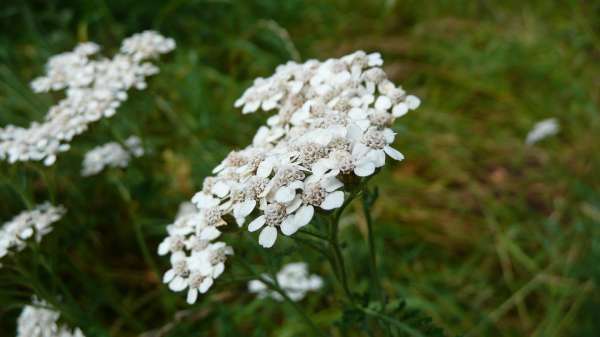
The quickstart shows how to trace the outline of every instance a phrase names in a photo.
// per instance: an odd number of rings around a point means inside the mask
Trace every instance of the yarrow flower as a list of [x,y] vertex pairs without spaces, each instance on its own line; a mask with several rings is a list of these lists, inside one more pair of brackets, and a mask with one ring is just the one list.
[[[391,128],[395,120],[420,106],[420,100],[392,83],[381,68],[383,62],[379,53],[368,54],[360,50],[340,58],[323,61],[311,60],[304,63],[289,62],[278,67],[270,78],[257,78],[235,103],[245,113],[252,113],[259,109],[276,112],[257,131],[251,144],[244,149],[233,151],[213,170],[213,175],[204,180],[202,189],[191,199],[197,208],[196,213],[187,216],[192,219],[186,233],[220,233],[219,227],[235,222],[240,228],[247,224],[250,232],[260,231],[257,242],[265,248],[273,247],[280,233],[289,237],[309,223],[317,212],[330,212],[341,207],[346,200],[348,188],[343,182],[354,181],[372,175],[385,164],[387,157],[400,161],[405,157],[392,146],[396,134]],[[173,280],[173,275],[189,269],[182,267],[187,261],[179,250],[170,251],[173,268],[168,273],[167,280]],[[182,234],[174,230],[180,222],[179,218],[169,231],[165,246],[186,247],[181,241]],[[165,248],[161,252],[165,255],[169,250]]]
[[32,210],[24,211],[19,214],[0,228],[0,259],[12,251],[20,251],[26,247],[26,240],[33,238],[39,243],[43,236],[51,232],[53,223],[61,219],[66,212],[65,208],[61,206],[56,207],[47,202],[37,206]]
[[168,236],[161,242],[158,248],[159,255],[171,254],[171,261],[172,267],[164,274],[163,282],[168,284],[169,288],[174,291],[182,291],[188,288],[187,297],[187,302],[192,305],[197,300],[198,294],[207,292],[217,278],[223,273],[225,266],[224,264],[228,256],[233,254],[233,249],[222,242],[213,242],[222,234],[213,226],[208,226],[204,215],[198,212],[196,206],[190,203],[185,203],[181,205],[175,222],[167,227]]
[[[309,291],[316,291],[322,288],[323,282],[320,276],[316,275],[310,275],[308,271],[308,264],[301,262],[286,264],[276,275],[276,279],[277,283],[290,298],[294,301],[299,301],[303,299]],[[270,297],[279,301],[284,301],[282,295],[269,289],[265,283],[259,280],[253,280],[248,283],[248,288],[251,293],[255,293],[260,298]],[[270,280],[269,275],[263,275],[263,277]]]
[[147,87],[146,77],[157,74],[159,69],[147,60],[169,52],[175,48],[174,40],[162,36],[156,32],[147,31],[124,40],[120,51],[111,60],[98,55],[100,47],[92,42],[81,43],[72,51],[53,56],[46,65],[46,75],[33,80],[30,85],[35,92],[65,91],[65,97],[50,109],[42,122],[32,122],[28,128],[10,125],[0,129],[0,159],[13,163],[19,161],[43,161],[45,165],[52,165],[56,160],[58,153],[66,151],[70,148],[70,142],[75,136],[85,132],[90,124],[104,118],[112,117],[118,108],[127,98],[127,91],[132,88],[141,90]]
[[51,309],[47,303],[34,299],[32,304],[25,306],[17,321],[17,337],[84,337],[84,335],[78,327],[72,330],[64,325],[57,323],[60,317],[60,313]]
[[527,135],[525,143],[528,145],[531,145],[543,139],[554,135],[558,133],[560,129],[559,121],[555,118],[549,118],[541,121],[535,124],[533,128]]
[[110,142],[94,148],[85,154],[82,170],[81,172],[82,176],[91,176],[99,173],[107,167],[119,168],[123,168],[127,167],[132,157],[139,157],[144,154],[144,150],[141,144],[141,140],[135,136],[131,136],[125,140],[125,146],[115,142]]

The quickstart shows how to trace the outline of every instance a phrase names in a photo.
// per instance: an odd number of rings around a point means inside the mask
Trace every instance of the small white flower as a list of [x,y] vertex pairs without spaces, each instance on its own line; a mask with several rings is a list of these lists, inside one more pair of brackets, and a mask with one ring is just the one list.
[[293,234],[299,229],[307,225],[312,220],[314,213],[314,207],[320,207],[321,209],[329,211],[341,207],[344,201],[344,192],[337,190],[344,185],[334,176],[318,176],[314,175],[307,178],[306,184],[303,188],[302,194],[297,198],[287,207],[287,211],[293,214],[282,222],[281,227],[282,233],[289,236]]
[[127,167],[132,156],[138,157],[143,156],[144,152],[139,137],[132,136],[125,140],[125,147],[121,146],[119,143],[111,142],[96,147],[86,153],[82,166],[83,166],[81,172],[82,176],[88,176],[95,175],[103,171],[105,167],[122,168]]
[[535,124],[533,128],[527,135],[525,143],[529,145],[534,144],[543,139],[554,135],[558,133],[560,129],[559,121],[555,118],[549,118],[541,121]]
[[[297,263],[290,263],[284,266],[276,275],[277,283],[293,301],[299,301],[303,299],[309,291],[317,291],[323,287],[323,280],[317,275],[309,275],[307,263],[299,262]],[[248,288],[251,293],[255,293],[260,298],[270,297],[278,301],[284,301],[283,297],[278,293],[269,289],[261,280],[253,280],[248,283]],[[270,279],[267,275],[263,275],[264,278]]]
[[215,227],[220,224],[220,213],[217,208],[199,209],[193,204],[185,203],[181,205],[175,222],[167,227],[168,236],[159,244],[158,251],[159,255],[170,254],[170,260],[171,268],[167,270],[163,276],[163,283],[167,283],[170,290],[177,292],[187,289],[187,303],[194,304],[200,294],[205,293],[224,270],[227,256],[233,255],[233,249],[222,242],[214,242],[222,233]]
[[71,331],[67,326],[57,323],[60,317],[60,313],[50,308],[46,302],[40,301],[34,298],[31,305],[28,305],[24,307],[17,321],[17,337],[84,337],[84,335],[78,327]]
[[37,242],[41,242],[42,237],[51,232],[53,223],[61,219],[66,212],[65,208],[61,206],[54,207],[50,203],[46,202],[37,206],[31,210],[21,212],[11,220],[0,227],[0,258],[8,254],[10,250],[20,251],[26,247],[25,241],[33,237]]

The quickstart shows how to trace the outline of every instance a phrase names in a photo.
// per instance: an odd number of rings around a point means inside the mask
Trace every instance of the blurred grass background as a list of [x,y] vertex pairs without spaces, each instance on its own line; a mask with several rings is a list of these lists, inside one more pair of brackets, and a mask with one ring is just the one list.
[[[105,55],[112,55],[124,37],[146,29],[155,29],[177,41],[177,50],[160,61],[161,73],[152,79],[146,91],[133,93],[115,117],[92,126],[51,169],[37,163],[1,164],[0,221],[7,221],[27,206],[26,202],[52,201],[65,205],[70,211],[39,247],[43,261],[32,249],[19,254],[18,261],[29,274],[25,276],[0,268],[0,336],[13,336],[16,317],[33,292],[44,298],[56,297],[67,323],[81,326],[88,335],[133,336],[178,321],[164,336],[300,336],[300,321],[289,308],[268,300],[255,300],[245,292],[245,283],[223,280],[197,306],[187,307],[182,296],[170,292],[159,283],[168,261],[155,255],[155,248],[181,202],[190,198],[210,171],[230,150],[245,146],[266,115],[243,116],[231,105],[255,77],[271,75],[276,65],[294,59],[337,57],[358,49],[382,52],[389,77],[423,99],[422,107],[397,122],[397,147],[408,157],[404,162],[388,165],[374,181],[381,193],[375,212],[380,267],[386,292],[405,298],[410,307],[421,309],[450,335],[479,336],[598,336],[600,332],[600,119],[600,3],[592,1],[371,1],[349,0],[315,1],[287,0],[218,1],[26,1],[4,0],[0,10],[0,124],[25,125],[41,118],[58,96],[32,94],[27,82],[41,74],[47,57],[71,49],[79,41],[93,40],[103,46]],[[99,143],[124,139],[132,133],[142,138],[148,153],[125,170],[109,170],[89,179],[79,177],[83,153]],[[343,234],[355,289],[367,287],[358,276],[368,274],[365,223],[356,203],[356,212],[347,215]],[[333,325],[340,315],[327,290],[302,302],[322,325]],[[524,137],[535,122],[553,116],[562,124],[560,133],[533,146],[524,145]],[[318,258],[296,253],[287,260],[309,260],[312,270],[331,278],[331,271]]]

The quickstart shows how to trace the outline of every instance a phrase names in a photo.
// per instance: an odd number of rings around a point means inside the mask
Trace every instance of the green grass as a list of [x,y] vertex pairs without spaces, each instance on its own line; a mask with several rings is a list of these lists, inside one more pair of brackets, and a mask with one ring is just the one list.
[[[397,147],[408,157],[404,162],[387,166],[373,182],[381,191],[374,213],[380,271],[387,294],[407,299],[408,307],[421,309],[450,335],[477,336],[596,336],[600,331],[600,156],[597,149],[600,143],[600,6],[592,1],[554,3],[549,1],[298,1],[146,1],[142,2],[64,1],[59,4],[5,0],[0,9],[0,124],[24,124],[43,116],[56,97],[32,94],[26,82],[41,74],[45,60],[83,40],[99,42],[110,55],[124,36],[152,27],[177,40],[177,51],[160,61],[161,70],[146,91],[134,93],[114,118],[94,126],[50,169],[35,163],[11,165],[1,162],[0,221],[6,221],[32,203],[50,199],[67,207],[69,212],[39,247],[41,254],[30,248],[15,258],[24,274],[0,268],[0,335],[12,336],[20,307],[35,293],[58,304],[67,323],[82,327],[89,336],[133,336],[178,321],[165,336],[305,336],[302,323],[289,307],[269,300],[255,300],[245,290],[245,282],[234,281],[235,267],[197,306],[187,306],[182,295],[169,292],[159,281],[169,262],[154,253],[180,202],[190,198],[206,176],[228,151],[246,145],[266,115],[244,116],[231,105],[255,77],[269,75],[277,65],[293,58],[333,58],[358,49],[382,52],[387,72],[394,81],[422,98],[422,107],[397,122]],[[127,170],[110,170],[90,179],[78,176],[83,154],[94,145],[132,134],[142,137],[149,154],[133,162]],[[358,202],[344,219],[343,236],[353,290],[365,290],[368,271],[365,221]],[[322,293],[308,297],[302,304],[320,325],[331,326],[342,317],[331,294],[337,290],[328,285]],[[254,254],[256,262],[309,261],[312,270],[332,280],[332,271],[315,255],[291,251],[294,243],[289,242],[274,250],[275,259]],[[536,121],[550,117],[559,118],[561,133],[534,146],[524,146],[524,137]]]

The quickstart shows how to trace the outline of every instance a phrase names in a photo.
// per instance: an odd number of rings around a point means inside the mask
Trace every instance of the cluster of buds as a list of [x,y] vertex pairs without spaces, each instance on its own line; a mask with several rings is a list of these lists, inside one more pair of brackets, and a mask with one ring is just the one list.
[[[202,240],[218,237],[221,232],[219,228],[233,222],[251,232],[260,231],[257,242],[267,249],[274,245],[279,234],[290,236],[309,224],[316,212],[331,212],[344,204],[349,188],[344,182],[355,181],[374,174],[386,161],[387,157],[402,161],[403,155],[391,146],[396,134],[391,128],[395,120],[419,106],[420,100],[392,83],[381,68],[383,62],[379,53],[368,54],[360,50],[340,58],[323,61],[310,60],[302,64],[292,62],[279,66],[270,78],[257,78],[235,103],[245,114],[260,110],[276,112],[257,131],[251,144],[243,149],[231,152],[213,171],[213,175],[204,180],[202,189],[191,199],[197,208],[192,215],[194,224],[188,229]],[[163,249],[160,253],[171,253],[173,268],[166,279],[170,281],[173,273],[190,276],[190,260],[194,254],[187,244],[180,243],[181,233],[170,229],[167,239],[169,251]]]

